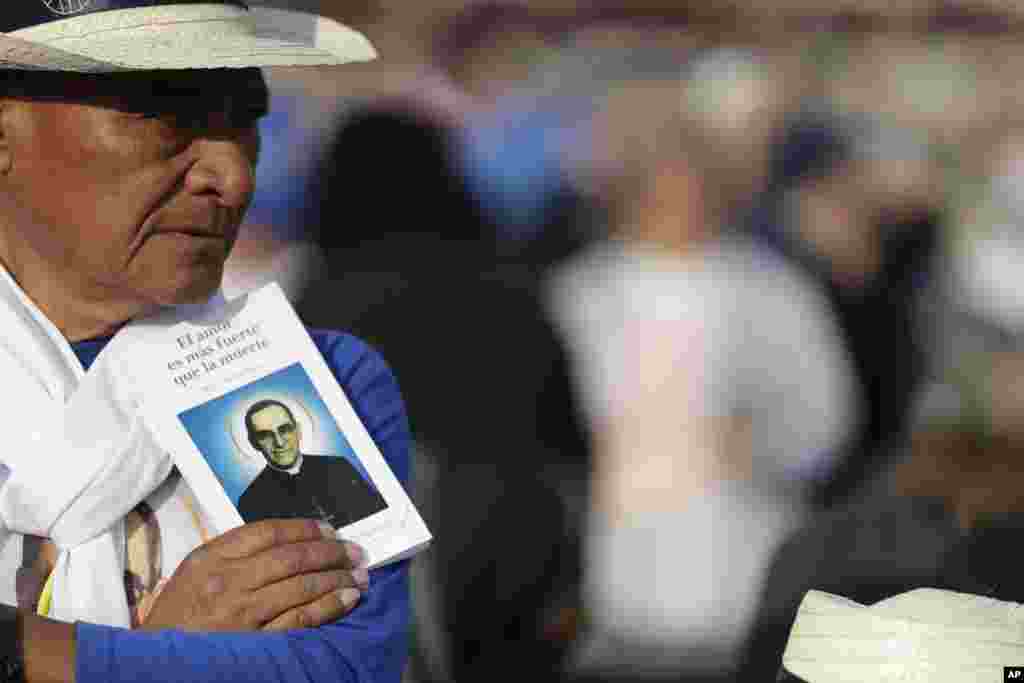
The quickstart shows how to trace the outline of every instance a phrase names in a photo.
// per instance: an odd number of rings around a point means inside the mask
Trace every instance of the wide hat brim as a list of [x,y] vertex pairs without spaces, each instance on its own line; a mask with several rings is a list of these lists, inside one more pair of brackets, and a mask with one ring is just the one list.
[[1000,680],[1004,667],[1020,665],[1024,660],[1024,632],[1021,605],[982,596],[930,588],[920,588],[865,606],[839,596],[812,590],[805,595],[790,633],[783,659],[784,670],[809,683],[845,683],[926,681],[940,683]]
[[56,20],[6,33],[0,33],[0,69],[14,69],[94,73],[132,71],[291,66],[336,65],[374,60],[377,54],[369,40],[359,32],[332,20],[307,13],[262,7],[245,8],[220,3],[188,3],[95,12]]

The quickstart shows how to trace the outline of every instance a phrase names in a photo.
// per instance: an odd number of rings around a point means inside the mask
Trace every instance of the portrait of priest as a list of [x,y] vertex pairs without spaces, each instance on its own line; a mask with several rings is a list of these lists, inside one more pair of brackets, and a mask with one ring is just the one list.
[[312,455],[301,452],[302,430],[291,409],[284,402],[262,399],[247,409],[244,419],[249,443],[265,458],[266,466],[241,495],[237,507],[244,521],[253,522],[265,519],[294,517],[319,519],[339,529],[387,508],[383,498],[345,457],[334,455]]

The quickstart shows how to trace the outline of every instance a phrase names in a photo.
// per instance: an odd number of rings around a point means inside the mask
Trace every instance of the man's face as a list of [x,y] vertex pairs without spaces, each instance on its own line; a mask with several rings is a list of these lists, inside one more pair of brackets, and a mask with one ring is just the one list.
[[141,312],[156,306],[201,301],[218,288],[225,263],[252,195],[258,150],[257,118],[266,110],[266,90],[258,70],[220,70],[208,72],[174,72],[83,77],[70,76],[62,97],[17,97],[3,100],[1,114],[8,167],[0,179],[0,190],[6,195],[8,215],[15,217],[19,229],[17,258],[29,273],[43,273],[87,301],[114,302]]
[[292,467],[299,457],[299,427],[284,408],[276,405],[272,405],[255,412],[251,417],[251,426],[253,439],[268,462],[277,468],[286,469]]

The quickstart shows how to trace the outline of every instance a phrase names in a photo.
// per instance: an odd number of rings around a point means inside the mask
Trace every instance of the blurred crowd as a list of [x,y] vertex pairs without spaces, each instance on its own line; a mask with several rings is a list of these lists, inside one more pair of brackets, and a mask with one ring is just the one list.
[[503,673],[550,680],[774,680],[799,599],[812,587],[867,603],[919,586],[942,587],[1022,601],[1024,590],[1002,558],[1020,536],[1024,497],[1024,294],[1015,269],[1024,266],[1024,88],[1015,83],[1024,65],[1024,4],[1010,0],[788,1],[441,0],[285,1],[344,19],[369,33],[384,57],[378,63],[303,73],[271,70],[272,109],[265,121],[258,194],[227,276],[229,293],[277,278],[309,324],[352,331],[380,349],[400,379],[416,437],[416,498],[437,540],[414,564],[414,683],[473,681]]

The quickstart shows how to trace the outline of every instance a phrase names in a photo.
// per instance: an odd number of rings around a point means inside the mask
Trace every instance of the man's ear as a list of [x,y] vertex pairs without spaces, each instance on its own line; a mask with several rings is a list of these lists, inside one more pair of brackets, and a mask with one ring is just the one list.
[[9,127],[10,100],[0,99],[0,174],[5,175],[9,172],[13,164],[13,160],[10,142]]
[[26,137],[33,128],[34,122],[33,107],[30,101],[6,97],[0,94],[0,176],[7,175],[12,171],[15,161],[14,156],[19,148],[23,147]]
[[246,430],[247,439],[250,445],[258,452],[262,454],[262,450],[260,447],[258,442],[255,437],[254,431],[247,425]]

